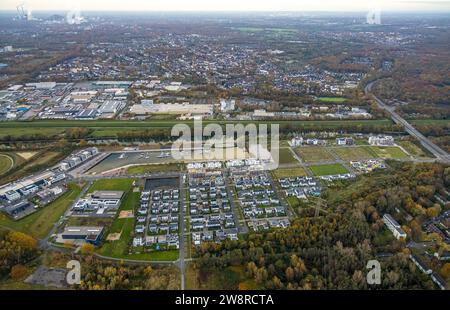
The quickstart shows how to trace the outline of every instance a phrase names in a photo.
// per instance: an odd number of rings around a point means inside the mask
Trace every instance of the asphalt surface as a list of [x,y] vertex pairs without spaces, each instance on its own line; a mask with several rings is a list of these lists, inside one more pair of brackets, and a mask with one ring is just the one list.
[[185,176],[184,174],[180,176],[180,223],[179,232],[180,230],[179,239],[179,259],[177,262],[180,271],[181,283],[181,290],[185,290],[185,239],[186,237],[184,233],[185,227],[185,210],[186,206],[185,195],[186,188],[185,183]]
[[50,231],[45,238],[40,240],[39,243],[39,247],[44,250],[48,249],[50,246],[50,244],[48,240],[55,234],[59,226],[63,223],[65,218],[67,218],[70,212],[73,205],[86,194],[87,190],[91,187],[92,182],[84,187],[78,196],[71,205],[67,208],[65,212],[61,217],[54,225]]

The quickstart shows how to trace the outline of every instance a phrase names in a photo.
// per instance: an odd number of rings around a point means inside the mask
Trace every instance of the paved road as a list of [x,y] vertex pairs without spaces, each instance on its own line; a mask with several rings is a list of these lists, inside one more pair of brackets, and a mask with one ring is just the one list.
[[348,161],[345,161],[340,158],[333,148],[328,148],[329,153],[335,158],[336,162],[337,162],[344,166],[351,174],[355,175],[356,173],[351,165],[349,165]]
[[81,174],[74,178],[75,180],[94,181],[102,179],[128,179],[132,178],[136,179],[153,178],[167,178],[178,177],[183,174],[181,174],[177,172],[170,172],[166,173],[150,173],[134,175],[121,174],[109,175],[83,175]]
[[[405,129],[407,133],[419,140],[422,145],[435,156],[438,160],[446,163],[450,163],[450,155],[445,151],[435,144],[416,129],[404,119],[397,113],[396,113],[394,108],[388,106],[381,100],[372,94],[373,97],[376,101],[379,107],[383,109],[388,112],[391,116],[392,120],[397,124],[402,125]],[[371,92],[372,87],[376,81],[375,81],[368,84],[365,88],[365,93],[368,94]]]
[[276,197],[279,201],[281,206],[284,207],[289,217],[295,217],[295,212],[287,205],[285,200],[281,197],[280,192],[277,188],[277,187],[270,173],[267,173],[267,175],[271,184],[272,189],[275,193]]
[[232,189],[232,185],[230,185],[231,180],[228,179],[231,177],[226,169],[222,170],[225,181],[225,184],[227,192],[227,195],[230,201],[230,206],[232,210],[236,228],[237,228],[239,233],[244,233],[244,234],[248,233],[248,228],[245,224],[241,226],[239,213],[237,208]]
[[419,242],[410,241],[407,245],[408,248],[411,248],[419,250],[425,250],[429,247],[435,244],[432,242]]
[[185,239],[186,237],[184,233],[185,229],[185,212],[186,204],[185,195],[186,187],[185,183],[186,179],[185,175],[181,175],[180,178],[180,225],[179,232],[180,230],[179,241],[179,259],[176,263],[180,269],[181,285],[181,290],[185,290]]
[[65,218],[67,218],[73,205],[74,204],[85,195],[87,191],[90,187],[93,184],[91,183],[84,187],[78,196],[70,206],[66,209],[64,214],[61,217],[54,225],[50,231],[45,238],[40,240],[39,243],[39,247],[44,250],[48,249],[50,245],[48,241],[51,237],[54,233],[55,234],[58,228],[63,222]]

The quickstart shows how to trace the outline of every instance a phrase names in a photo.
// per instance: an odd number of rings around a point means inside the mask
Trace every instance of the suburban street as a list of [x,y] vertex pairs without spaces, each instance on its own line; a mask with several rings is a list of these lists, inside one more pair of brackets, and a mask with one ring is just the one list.
[[181,204],[180,211],[180,225],[179,232],[180,230],[179,247],[179,260],[175,263],[179,266],[181,281],[181,290],[185,290],[185,239],[186,237],[184,232],[185,230],[185,222],[186,200],[186,185],[185,183],[186,179],[186,175],[180,175],[180,200]]
[[[45,250],[49,248],[50,245],[48,241],[56,232],[58,228],[63,222],[65,218],[69,215],[71,208],[73,204],[71,204],[66,210],[59,220],[56,222],[50,231],[45,238],[39,241],[39,245],[41,249]],[[80,198],[84,196],[92,184],[92,182],[91,182],[86,186],[84,186],[84,187],[78,196],[74,201],[75,204]]]

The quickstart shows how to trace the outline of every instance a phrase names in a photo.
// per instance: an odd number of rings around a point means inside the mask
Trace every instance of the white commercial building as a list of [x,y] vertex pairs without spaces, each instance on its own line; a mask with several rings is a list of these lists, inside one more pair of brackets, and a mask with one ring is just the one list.
[[29,83],[25,85],[28,87],[34,87],[36,89],[54,89],[52,88],[56,87],[56,82],[41,82],[37,83]]
[[406,234],[396,220],[389,214],[385,214],[383,217],[383,220],[385,224],[388,228],[393,234],[396,239],[400,239],[401,238],[405,239],[407,236]]
[[235,100],[232,100],[220,99],[220,107],[222,112],[230,112],[234,111],[235,107]]
[[391,136],[370,136],[368,140],[369,144],[375,146],[391,146],[395,144],[394,142],[394,138]]

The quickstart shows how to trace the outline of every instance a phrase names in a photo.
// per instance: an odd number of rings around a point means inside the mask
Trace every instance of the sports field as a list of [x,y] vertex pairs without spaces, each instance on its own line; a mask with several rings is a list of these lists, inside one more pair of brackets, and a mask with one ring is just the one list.
[[323,147],[299,147],[295,149],[295,151],[300,157],[303,161],[308,163],[315,162],[320,162],[333,161],[335,160],[334,156]]
[[330,164],[328,165],[323,165],[311,166],[309,167],[315,176],[321,176],[336,175],[349,173],[349,172],[345,167],[340,164]]

